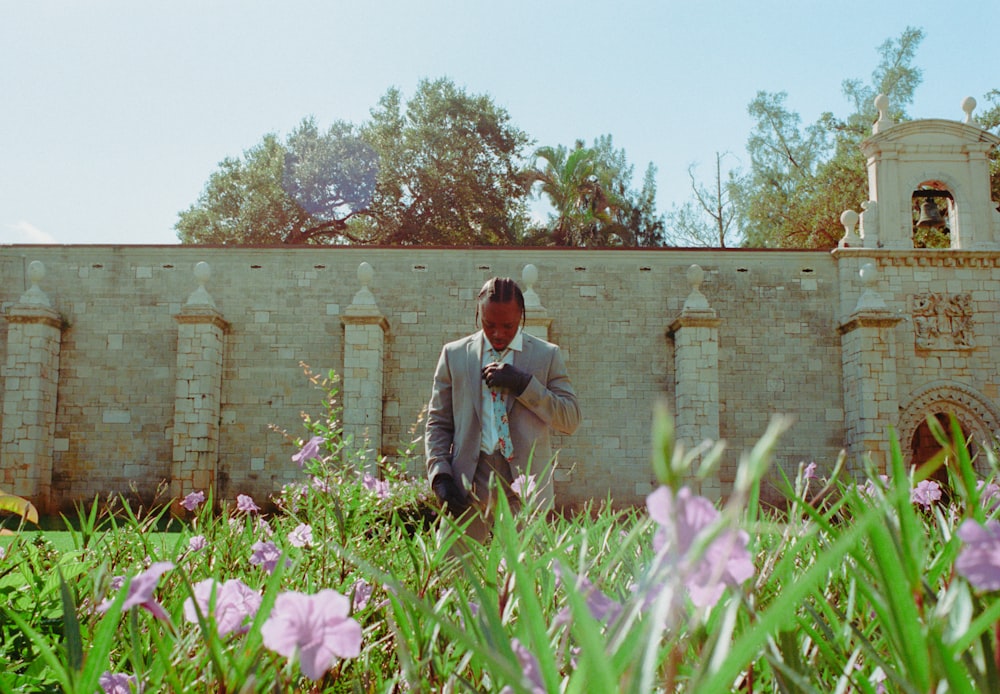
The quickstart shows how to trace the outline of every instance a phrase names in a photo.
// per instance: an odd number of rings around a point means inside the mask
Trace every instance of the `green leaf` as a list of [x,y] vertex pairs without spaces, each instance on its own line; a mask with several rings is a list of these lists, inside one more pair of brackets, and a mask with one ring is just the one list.
[[538,661],[542,676],[549,691],[558,690],[559,677],[544,617],[544,611],[536,593],[537,580],[535,574],[539,569],[519,556],[523,543],[518,541],[518,533],[505,494],[497,489],[498,499],[494,529],[495,537],[506,551],[505,555],[507,566],[512,568],[514,579],[514,587],[519,600],[520,614],[530,639],[530,649]]
[[3,614],[20,629],[38,651],[43,661],[47,664],[55,678],[60,683],[64,692],[72,694],[78,690],[74,686],[74,679],[71,671],[67,669],[53,648],[48,644],[48,639],[33,628],[16,612],[0,608]]
[[[894,430],[890,429],[890,458],[892,473],[890,495],[898,517],[900,546],[895,559],[903,568],[906,589],[913,595],[920,590],[923,572],[922,561],[925,556],[925,550],[923,546],[924,534],[910,498],[910,480],[898,439]],[[883,558],[876,555],[876,559]]]
[[660,483],[675,490],[681,485],[674,472],[672,462],[672,458],[674,450],[674,431],[673,420],[664,402],[657,402],[654,407],[652,431],[652,465],[655,476]]
[[905,562],[901,560],[899,547],[892,539],[887,529],[880,524],[870,527],[869,538],[872,544],[872,554],[880,575],[878,583],[888,606],[887,617],[882,619],[882,626],[895,641],[903,665],[920,691],[928,691],[930,679],[927,645],[924,640],[922,622],[905,569]]
[[601,630],[602,626],[591,615],[585,599],[573,585],[566,585],[566,595],[572,615],[572,631],[580,644],[579,667],[570,678],[569,693],[580,692],[611,692],[620,691],[612,665],[612,661],[607,655]]
[[76,605],[71,591],[63,576],[62,571],[57,568],[60,584],[60,592],[62,604],[65,646],[69,668],[76,672],[81,672],[83,665],[83,649],[80,626],[76,613]]
[[39,520],[38,513],[34,505],[28,500],[16,495],[6,493],[0,490],[0,511],[13,513],[19,515],[26,521],[37,525]]

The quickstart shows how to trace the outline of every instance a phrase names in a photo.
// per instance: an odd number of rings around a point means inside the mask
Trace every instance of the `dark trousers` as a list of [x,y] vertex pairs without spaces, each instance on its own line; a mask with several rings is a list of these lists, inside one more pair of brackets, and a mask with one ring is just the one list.
[[491,454],[481,452],[470,490],[470,507],[467,513],[472,514],[473,518],[466,531],[467,535],[481,543],[485,541],[492,529],[494,508],[496,501],[495,495],[498,489],[504,492],[512,512],[517,513],[520,507],[520,500],[517,494],[510,488],[515,478],[510,464],[498,451]]

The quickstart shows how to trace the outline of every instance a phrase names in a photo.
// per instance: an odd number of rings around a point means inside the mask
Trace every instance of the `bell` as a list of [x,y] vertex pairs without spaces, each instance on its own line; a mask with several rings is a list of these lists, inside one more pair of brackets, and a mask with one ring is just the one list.
[[941,215],[937,204],[931,200],[925,200],[921,205],[921,212],[918,220],[915,225],[920,228],[941,228],[946,225],[946,221]]

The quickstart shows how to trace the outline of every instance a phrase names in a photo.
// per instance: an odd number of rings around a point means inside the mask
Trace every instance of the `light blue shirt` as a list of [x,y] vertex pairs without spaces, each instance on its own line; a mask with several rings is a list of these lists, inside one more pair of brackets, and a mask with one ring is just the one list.
[[[483,379],[482,384],[482,422],[481,451],[489,454],[496,451],[499,439],[497,427],[493,412],[492,397],[489,387]],[[522,350],[522,333],[520,328],[507,347],[501,354],[500,363],[513,364],[513,352]],[[479,337],[482,344],[482,359],[481,368],[495,361],[491,353],[492,345],[481,330]]]

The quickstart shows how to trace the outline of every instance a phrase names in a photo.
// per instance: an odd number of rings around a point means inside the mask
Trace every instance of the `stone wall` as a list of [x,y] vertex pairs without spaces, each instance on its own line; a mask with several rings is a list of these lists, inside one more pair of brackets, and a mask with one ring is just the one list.
[[[20,418],[18,370],[13,318],[32,286],[28,265],[38,259],[47,270],[37,284],[61,322],[54,426],[50,438],[51,507],[62,508],[100,493],[137,491],[148,497],[160,482],[173,482],[174,494],[212,478],[225,498],[246,492],[262,499],[301,474],[289,458],[296,450],[276,428],[301,437],[300,413],[320,414],[322,394],[305,379],[300,361],[322,374],[331,368],[347,377],[343,397],[356,433],[367,431],[381,455],[392,455],[409,444],[430,392],[432,374],[441,344],[474,330],[475,293],[489,275],[511,275],[538,296],[533,318],[564,349],[584,419],[576,435],[553,440],[561,450],[556,492],[561,504],[611,496],[618,504],[638,503],[651,488],[650,431],[653,404],[663,398],[674,411],[689,446],[716,432],[730,448],[714,483],[723,495],[733,482],[740,452],[753,445],[774,414],[792,414],[795,423],[777,450],[776,462],[790,472],[803,460],[830,467],[845,445],[856,455],[884,446],[887,425],[912,427],[943,402],[959,403],[971,430],[995,433],[1000,355],[996,252],[845,249],[835,251],[460,249],[35,246],[1,246],[0,251],[0,354],[6,357],[0,387],[4,395],[1,487],[14,486],[24,461],[13,459],[24,430]],[[914,309],[931,294],[966,296],[971,344],[915,342]],[[888,323],[859,333],[849,323],[867,289],[883,302]],[[873,410],[852,399],[878,384],[882,403]],[[212,476],[199,477],[179,463],[201,455]],[[538,270],[528,287],[521,276],[528,264]],[[209,264],[212,274],[194,275],[199,261]],[[864,264],[872,263],[868,280],[859,275]],[[222,362],[211,367],[216,342]],[[208,350],[206,358],[188,358],[196,350]],[[878,380],[883,368],[894,380]]]

